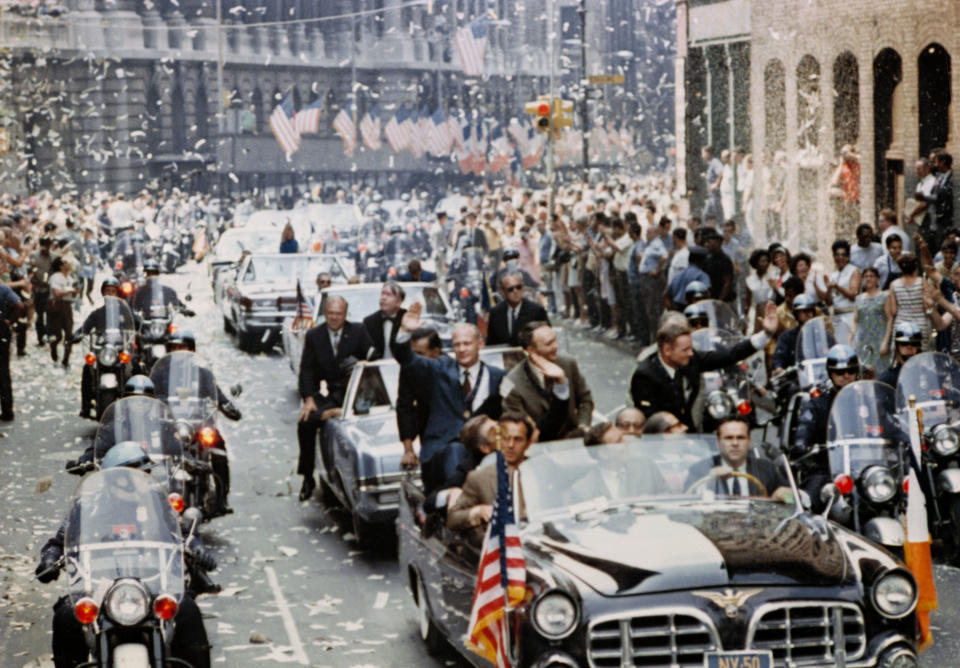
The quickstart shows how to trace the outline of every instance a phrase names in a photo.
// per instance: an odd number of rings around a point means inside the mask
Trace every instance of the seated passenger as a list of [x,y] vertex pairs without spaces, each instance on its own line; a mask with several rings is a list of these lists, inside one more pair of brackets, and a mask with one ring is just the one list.
[[438,490],[428,495],[424,502],[424,510],[429,513],[440,510],[445,511],[454,505],[462,492],[462,487],[469,473],[475,469],[485,457],[496,449],[495,436],[496,421],[484,415],[477,415],[466,422],[460,433],[460,439],[466,450],[466,457],[458,463],[455,473],[444,481]]
[[[485,527],[491,517],[497,493],[497,466],[487,466],[470,472],[467,476],[461,494],[448,511],[447,524],[448,528],[455,531],[467,529],[473,530],[474,538],[480,537],[476,544],[481,542]],[[526,452],[532,441],[534,427],[525,415],[514,413],[504,413],[499,420],[499,426],[503,431],[500,441],[502,451],[508,467],[512,485],[513,474],[526,457]]]
[[611,422],[603,422],[594,425],[589,428],[583,437],[585,446],[591,446],[616,443],[625,443],[625,432]]
[[715,479],[711,482],[716,493],[731,496],[761,496],[763,492],[754,482],[744,477],[730,475],[735,472],[747,473],[760,481],[764,486],[768,495],[775,500],[785,502],[790,498],[791,492],[787,482],[774,462],[756,457],[751,449],[748,423],[738,416],[722,419],[717,428],[717,437],[720,453],[691,466],[684,488],[688,488],[709,475]]
[[688,429],[687,425],[680,421],[673,413],[666,411],[660,411],[651,415],[646,421],[643,427],[643,434],[659,434],[663,433],[680,434],[686,433]]
[[642,436],[646,418],[641,410],[631,407],[627,407],[620,410],[617,414],[615,420],[615,425],[625,434],[634,436],[638,438]]

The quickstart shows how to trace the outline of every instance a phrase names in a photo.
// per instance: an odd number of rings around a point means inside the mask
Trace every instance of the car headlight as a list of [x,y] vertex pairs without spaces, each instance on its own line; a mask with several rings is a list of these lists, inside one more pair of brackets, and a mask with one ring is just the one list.
[[720,419],[733,413],[734,409],[734,403],[731,397],[723,390],[716,390],[708,395],[706,401],[708,413],[715,419]]
[[874,607],[883,615],[890,618],[901,618],[909,614],[914,609],[917,599],[917,593],[914,581],[908,574],[898,570],[894,570],[886,573],[877,580],[873,587],[872,596]]
[[884,503],[892,499],[895,495],[897,491],[896,481],[888,468],[881,466],[870,466],[865,469],[861,475],[861,487],[866,498],[873,503]]
[[557,590],[546,592],[533,603],[531,619],[535,628],[539,634],[549,639],[561,639],[571,634],[576,627],[578,620],[578,610],[576,605],[569,595]]
[[137,624],[146,617],[150,609],[148,593],[140,583],[134,580],[125,579],[119,581],[109,590],[104,600],[104,609],[109,617],[122,626],[132,626]]
[[166,333],[167,329],[166,323],[159,321],[152,321],[149,326],[149,336],[154,339],[158,339],[163,337]]
[[118,353],[117,349],[111,346],[103,346],[98,353],[97,358],[100,364],[106,366],[112,366],[116,364],[118,359]]
[[957,430],[950,426],[945,424],[940,424],[934,428],[932,436],[933,444],[933,448],[937,455],[942,456],[950,456],[956,453],[960,448],[960,435]]

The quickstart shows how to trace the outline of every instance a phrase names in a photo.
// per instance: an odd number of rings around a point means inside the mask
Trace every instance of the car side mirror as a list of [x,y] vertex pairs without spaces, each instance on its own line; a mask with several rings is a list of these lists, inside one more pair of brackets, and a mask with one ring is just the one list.
[[235,397],[239,397],[243,390],[242,386],[239,382],[230,388],[230,392],[231,396]]

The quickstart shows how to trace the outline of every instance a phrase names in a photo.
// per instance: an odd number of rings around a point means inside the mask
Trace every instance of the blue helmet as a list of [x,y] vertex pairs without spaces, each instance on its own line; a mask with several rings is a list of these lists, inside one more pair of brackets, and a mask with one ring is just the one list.
[[895,326],[894,333],[894,340],[896,344],[907,344],[921,346],[923,342],[923,332],[921,328],[915,324],[910,322],[901,322]]
[[813,297],[804,293],[795,297],[792,303],[792,307],[794,312],[805,310],[815,311],[817,302]]
[[107,452],[101,463],[101,469],[120,467],[134,468],[144,470],[150,467],[151,461],[149,456],[143,447],[138,443],[134,441],[122,441],[112,446]]
[[709,298],[709,289],[702,281],[692,281],[685,288],[684,293],[686,301],[706,299]]
[[828,350],[826,361],[826,368],[829,373],[852,371],[855,373],[859,373],[860,366],[858,356],[856,352],[851,346],[844,344],[836,344]]
[[689,305],[684,309],[683,314],[685,316],[692,327],[704,327],[709,325],[709,314],[707,313],[707,309],[702,303],[695,303]]

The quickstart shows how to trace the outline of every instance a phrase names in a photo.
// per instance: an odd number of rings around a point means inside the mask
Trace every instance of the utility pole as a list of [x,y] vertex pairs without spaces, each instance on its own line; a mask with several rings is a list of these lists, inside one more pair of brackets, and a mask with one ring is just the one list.
[[[549,101],[552,110],[553,100],[556,96],[555,89],[555,78],[556,64],[558,56],[556,47],[559,41],[556,32],[557,26],[556,21],[557,9],[554,0],[550,0],[548,7],[550,14],[548,36],[550,43],[549,52],[550,56]],[[551,112],[551,124],[547,136],[547,171],[548,193],[548,225],[553,214],[555,191],[554,156],[554,149],[552,117]]]
[[580,20],[581,79],[580,83],[581,101],[582,151],[583,176],[584,184],[589,183],[588,122],[588,82],[586,52],[586,0],[580,0],[578,12]]

